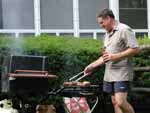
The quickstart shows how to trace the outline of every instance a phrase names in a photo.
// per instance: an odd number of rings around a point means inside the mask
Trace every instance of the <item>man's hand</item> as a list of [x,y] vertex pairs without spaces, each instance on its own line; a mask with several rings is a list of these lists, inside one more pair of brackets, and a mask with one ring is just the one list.
[[140,52],[140,49],[138,48],[128,48],[127,50],[117,53],[113,54],[106,51],[104,52],[102,57],[104,62],[113,61],[118,61],[126,57],[131,57]]
[[111,54],[113,53],[105,52],[103,55],[103,60],[104,62],[113,61],[117,61],[121,59],[122,58],[121,53]]
[[89,66],[85,67],[84,71],[84,75],[90,75],[92,73],[93,69],[94,69],[92,65],[87,65]]

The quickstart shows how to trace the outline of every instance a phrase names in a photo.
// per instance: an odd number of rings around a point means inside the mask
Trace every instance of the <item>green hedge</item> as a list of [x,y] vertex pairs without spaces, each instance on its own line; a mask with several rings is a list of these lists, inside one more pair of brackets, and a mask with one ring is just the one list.
[[[82,71],[83,71],[84,67],[96,59],[101,55],[102,41],[98,40],[69,37],[63,37],[49,36],[44,34],[38,37],[11,38],[5,37],[0,37],[0,67],[2,64],[3,60],[6,55],[14,54],[33,55],[44,55],[48,56],[49,62],[49,73],[55,74],[59,77],[57,81],[52,81],[49,83],[55,86],[58,87],[62,84],[62,82],[66,81],[72,76]],[[140,54],[134,57],[134,65],[139,67],[140,66],[149,66],[150,64],[150,59],[149,61],[150,53],[150,49],[143,49]],[[99,68],[92,74],[94,75],[86,78],[88,80],[89,80],[95,84],[96,84],[102,80],[104,71],[104,66],[103,66]],[[142,45],[146,44],[150,44],[150,40],[146,37],[142,38],[138,38],[139,44]]]
[[[0,72],[4,57],[11,54],[22,55],[44,55],[48,56],[49,65],[48,69],[49,73],[56,74],[59,78],[55,80],[49,82],[49,86],[52,88],[60,88],[60,87],[64,81],[66,81],[71,77],[76,74],[82,71],[86,65],[95,60],[101,55],[102,41],[98,40],[90,39],[86,39],[70,37],[59,37],[44,35],[37,37],[26,37],[18,38],[0,37]],[[150,59],[149,61],[150,55],[150,50],[149,48],[147,49],[141,49],[143,50],[139,54],[135,56],[133,60],[134,62],[134,66],[138,67],[143,66],[149,66],[150,64]],[[104,65],[93,72],[92,76],[86,78],[84,79],[88,80],[92,82],[92,84],[97,84],[101,81],[102,81],[104,70]],[[60,104],[62,100],[58,97],[52,98],[54,97],[49,97],[50,102],[54,103],[54,105],[60,109]],[[138,38],[139,44],[142,45],[150,45],[150,40],[146,37],[142,38]],[[141,79],[147,81],[145,82],[149,84],[150,84],[150,82],[147,82],[148,81],[150,80],[150,75],[149,73],[145,73],[141,78]],[[37,102],[36,98],[32,98]]]
[[[22,54],[27,55],[25,54],[32,55],[44,55],[48,56],[49,64],[49,73],[57,74],[59,78],[56,83],[54,80],[49,83],[59,87],[62,83],[63,81],[67,81],[70,77],[82,71],[83,71],[84,67],[92,61],[98,58],[100,54],[100,49],[102,46],[102,42],[100,41],[95,40],[91,39],[83,39],[79,38],[79,39],[71,37],[66,37],[68,38],[62,37],[55,37],[44,35],[38,37],[14,38],[1,37],[0,40],[0,56],[1,66],[4,56],[12,54]],[[99,80],[100,76],[96,77],[98,75],[103,75],[100,73],[103,73],[103,68],[100,69],[98,74],[94,72],[94,76],[93,76],[89,78],[95,82],[95,83],[99,82]]]

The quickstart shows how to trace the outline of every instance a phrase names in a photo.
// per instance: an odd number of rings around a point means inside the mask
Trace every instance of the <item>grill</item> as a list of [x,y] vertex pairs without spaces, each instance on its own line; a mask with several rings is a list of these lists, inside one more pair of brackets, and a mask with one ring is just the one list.
[[[93,96],[97,97],[94,105],[91,111],[92,112],[98,102],[98,96],[102,94],[100,85],[93,85],[89,84],[85,85],[82,84],[78,85],[71,85],[63,84],[61,88],[57,89],[53,89],[51,92],[49,89],[48,84],[49,80],[57,79],[57,75],[52,75],[48,73],[48,58],[45,56],[40,56],[22,55],[10,55],[5,58],[3,63],[2,70],[2,92],[4,92],[11,93],[17,95],[17,99],[19,95],[19,98],[23,107],[22,110],[26,111],[30,107],[35,110],[35,106],[39,103],[38,102],[34,103],[29,101],[30,95],[31,97],[34,95],[42,96],[42,101],[47,100],[49,96],[56,96],[56,95],[64,97],[89,97],[89,96],[93,97]],[[87,76],[82,72],[81,72],[76,75],[72,77],[69,79],[68,83],[80,83],[79,81],[85,77]],[[19,102],[17,102],[18,106]],[[24,107],[28,106],[28,108]]]
[[[103,97],[102,86],[102,84],[96,85],[91,85],[90,83],[86,82],[78,82],[82,79],[87,76],[83,71],[79,73],[70,78],[68,82],[64,82],[64,83],[61,88],[54,90],[50,92],[47,93],[50,95],[55,95],[53,96],[59,95],[59,96],[72,98],[74,100],[75,98],[75,103],[80,106],[80,101],[78,100],[81,100],[76,98],[80,97],[91,97],[89,98],[93,99],[94,103],[91,109],[90,108],[90,113],[92,113],[96,107],[99,103],[99,98]],[[94,97],[96,98],[93,98]],[[66,108],[67,110],[67,107]],[[69,108],[68,109],[69,111]]]
[[[13,102],[14,109],[15,108],[19,110],[19,113],[35,113],[35,108],[36,106],[39,102],[42,97],[43,99],[49,90],[49,88],[48,84],[49,80],[57,79],[57,77],[56,75],[52,75],[48,73],[48,60],[47,56],[41,56],[23,55],[12,55],[5,57],[5,58],[3,62],[2,69],[1,82],[2,80],[1,87],[1,91],[4,96],[2,95],[1,99],[10,98]],[[33,100],[33,98],[39,98],[39,99]]]
[[60,88],[56,90],[54,90],[50,92],[47,93],[51,95],[57,95],[55,94],[60,95],[66,97],[85,97],[94,96],[98,96],[102,94],[102,84],[97,85],[93,85],[88,82],[78,82],[85,77],[87,76],[83,74],[85,73],[83,72],[82,72],[78,73],[78,74],[74,76],[69,79],[69,82],[64,82],[64,83],[61,88]]
[[28,92],[35,93],[44,93],[48,92],[48,80],[55,79],[58,77],[55,75],[49,75],[47,69],[48,71],[48,58],[45,56],[40,56],[22,55],[9,55],[11,56],[7,56],[4,60],[2,72],[2,92],[6,92],[21,93],[30,93]]
[[63,90],[59,92],[59,95],[66,97],[89,97],[98,96],[103,92],[100,92],[100,86],[98,85],[89,85],[91,86],[81,87],[72,87],[74,86],[70,87],[65,87]]

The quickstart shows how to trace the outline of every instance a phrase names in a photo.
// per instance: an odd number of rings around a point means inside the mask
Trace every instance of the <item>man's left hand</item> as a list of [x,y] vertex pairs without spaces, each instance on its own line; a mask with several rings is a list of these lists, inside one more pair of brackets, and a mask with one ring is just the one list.
[[117,61],[121,59],[121,57],[119,53],[115,54],[109,53],[110,52],[106,52],[103,54],[103,58],[104,62],[113,61]]

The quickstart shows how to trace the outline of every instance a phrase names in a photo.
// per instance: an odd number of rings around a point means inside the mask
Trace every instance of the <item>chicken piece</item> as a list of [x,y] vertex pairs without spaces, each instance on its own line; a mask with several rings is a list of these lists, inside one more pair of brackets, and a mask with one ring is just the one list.
[[76,86],[81,87],[85,87],[90,85],[90,82],[86,81],[82,82],[74,81],[70,82],[64,82],[64,84],[63,85],[67,87]]
[[63,86],[67,86],[66,87],[72,86],[72,82],[65,82],[64,81]]
[[92,84],[88,81],[83,81],[82,83],[83,87],[90,86]]

